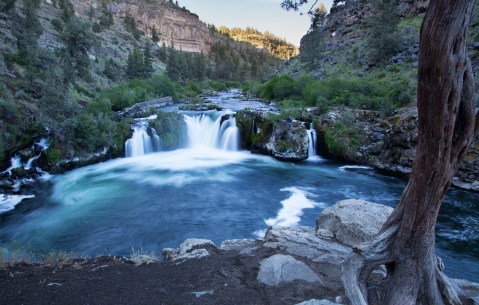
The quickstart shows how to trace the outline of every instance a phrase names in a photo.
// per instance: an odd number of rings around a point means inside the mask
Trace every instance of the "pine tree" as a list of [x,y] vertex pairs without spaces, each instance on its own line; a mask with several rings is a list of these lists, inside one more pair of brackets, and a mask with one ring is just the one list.
[[131,53],[130,51],[128,56],[127,63],[127,67],[126,74],[127,78],[132,79],[138,79],[143,77],[144,73],[144,69],[143,54],[142,54],[137,46],[136,45]]
[[75,72],[73,76],[78,76],[84,79],[89,79],[90,75],[90,60],[88,52],[94,45],[96,41],[96,38],[93,32],[91,31],[89,23],[83,22],[77,17],[73,16],[65,25],[63,33],[61,35],[61,39],[65,46],[62,50],[63,63],[69,67],[68,70],[72,70]]
[[105,2],[103,2],[102,5],[102,15],[101,15],[99,24],[103,27],[101,28],[108,28],[114,24],[114,20],[112,12],[109,5]]
[[88,14],[90,20],[92,20],[95,16],[95,10],[92,4],[90,3]]
[[166,63],[168,59],[168,50],[165,43],[163,43],[158,53],[158,56],[161,61]]
[[143,58],[143,73],[144,77],[150,77],[154,70],[152,64],[153,62],[151,54],[151,49],[150,42],[147,41],[146,44],[144,51]]
[[22,10],[23,16],[20,22],[21,25],[17,33],[17,44],[20,55],[25,58],[30,67],[32,67],[37,64],[38,58],[38,45],[37,41],[43,31],[42,27],[37,14],[37,10],[38,6],[35,0],[25,0]]
[[398,48],[399,40],[396,30],[397,26],[399,23],[399,17],[397,13],[398,0],[375,0],[373,3],[373,9],[374,13],[367,21],[367,23],[370,27],[370,34],[368,38],[368,43],[370,50],[369,57],[372,62],[381,64],[388,60],[393,55],[397,52]]
[[158,43],[159,41],[159,37],[155,26],[153,26],[152,31],[152,40],[154,43]]

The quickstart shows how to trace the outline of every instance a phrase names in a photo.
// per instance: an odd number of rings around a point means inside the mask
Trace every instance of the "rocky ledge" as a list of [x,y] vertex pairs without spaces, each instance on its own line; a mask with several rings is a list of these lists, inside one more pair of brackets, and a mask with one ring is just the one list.
[[[410,174],[416,155],[418,136],[417,108],[413,106],[397,110],[390,116],[381,116],[379,112],[366,110],[355,110],[346,108],[333,110],[317,118],[317,130],[320,137],[318,151],[329,157],[349,162],[368,165],[378,170],[394,174],[406,176]],[[461,163],[457,174],[453,181],[453,185],[466,190],[479,191],[479,136],[478,134],[470,145],[469,152]],[[334,139],[336,145],[331,145],[331,139]],[[340,131],[347,130],[347,132],[337,132]],[[329,144],[327,139],[329,136]]]
[[[160,263],[152,256],[138,255],[129,259],[121,257],[103,257],[92,260],[74,260],[57,264],[37,265],[17,264],[0,271],[0,293],[5,304],[21,304],[34,302],[38,304],[84,304],[88,303],[103,304],[263,304],[333,305],[348,304],[341,281],[341,263],[351,250],[349,244],[365,241],[375,234],[392,209],[387,207],[359,200],[346,200],[326,209],[318,220],[316,229],[309,227],[270,227],[263,240],[228,240],[217,246],[209,240],[189,239],[182,243],[178,249],[165,249],[163,253],[165,261]],[[470,298],[470,305],[479,302],[479,284],[461,280],[454,280],[455,284]],[[385,277],[385,268],[377,268],[369,279],[371,286]]]

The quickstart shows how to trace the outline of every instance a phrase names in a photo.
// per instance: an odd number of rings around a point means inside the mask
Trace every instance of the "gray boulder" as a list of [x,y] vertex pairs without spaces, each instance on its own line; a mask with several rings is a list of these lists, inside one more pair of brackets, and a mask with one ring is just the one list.
[[183,261],[191,259],[197,259],[208,256],[210,255],[209,251],[213,251],[217,249],[215,245],[212,241],[204,239],[186,239],[177,249],[167,248],[163,249],[163,256],[165,261]]
[[343,305],[325,299],[321,300],[313,299],[308,301],[306,301],[295,305]]
[[280,120],[273,125],[273,132],[269,141],[266,145],[266,148],[270,153],[274,157],[281,160],[292,161],[300,161],[308,158],[308,150],[309,142],[306,129],[303,122],[292,120],[294,121],[286,120]]
[[321,279],[304,263],[299,261],[288,255],[277,254],[260,262],[260,268],[257,279],[261,283],[272,286],[276,286],[280,284],[287,283],[297,280],[301,280],[313,283],[318,282],[322,283]]
[[393,210],[392,208],[383,205],[367,202],[363,200],[350,199],[341,201],[330,207],[324,210],[316,222],[316,230],[328,230],[332,232],[337,240],[346,245],[352,246],[369,240],[376,235]]

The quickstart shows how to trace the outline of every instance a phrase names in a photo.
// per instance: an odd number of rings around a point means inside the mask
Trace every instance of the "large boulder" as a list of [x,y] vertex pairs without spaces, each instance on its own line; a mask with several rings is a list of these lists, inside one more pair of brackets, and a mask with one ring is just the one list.
[[267,285],[274,286],[285,283],[288,283],[297,280],[301,280],[312,283],[319,282],[321,283],[321,279],[304,263],[299,261],[288,255],[276,254],[260,262],[260,268],[257,279],[260,282]]
[[163,257],[165,261],[170,261],[181,262],[192,259],[197,259],[209,256],[211,251],[212,252],[218,251],[215,245],[212,241],[205,239],[188,239],[183,242],[178,249],[167,248],[163,249]]
[[273,125],[273,132],[269,141],[266,146],[272,156],[280,160],[293,161],[300,161],[308,158],[308,150],[309,142],[306,128],[303,122],[292,120],[280,120]]
[[325,299],[321,300],[314,299],[307,301],[306,301],[295,305],[342,305]]
[[316,230],[328,230],[332,232],[337,240],[346,245],[352,246],[369,240],[376,235],[393,210],[392,208],[382,205],[368,202],[363,200],[350,199],[341,201],[323,211],[316,222]]

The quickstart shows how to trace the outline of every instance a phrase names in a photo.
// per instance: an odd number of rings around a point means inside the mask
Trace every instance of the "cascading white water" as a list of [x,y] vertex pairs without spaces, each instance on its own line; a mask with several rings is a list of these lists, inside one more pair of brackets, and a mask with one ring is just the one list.
[[15,155],[15,156],[11,158],[11,166],[6,170],[3,172],[12,172],[10,171],[16,168],[22,167],[22,163],[20,157],[17,155]]
[[49,148],[48,141],[46,138],[43,138],[39,141],[34,143],[34,144],[32,147],[33,150],[35,150],[35,146],[38,146],[40,149],[40,153],[37,155],[29,159],[26,164],[24,168],[28,170],[28,169],[32,168],[33,164],[40,156],[43,151]]
[[[214,148],[229,151],[239,151],[239,130],[236,124],[236,119],[232,116],[222,122],[222,116],[214,117],[207,114],[201,114],[192,116],[188,115],[184,115],[184,119],[187,127],[188,148]],[[133,136],[125,142],[125,147],[126,157],[136,157],[145,155],[153,152],[157,152],[161,151],[161,139],[155,129],[151,128],[151,137],[148,133],[148,128],[147,124],[139,124],[133,127]]]
[[151,153],[153,152],[153,142],[151,138],[147,132],[147,126],[134,126],[134,132],[132,138],[126,141],[125,146],[126,157],[136,157]]
[[154,128],[149,128],[151,129],[152,137],[153,150],[156,152],[162,151],[161,150],[161,140],[156,131]]
[[309,141],[308,153],[308,157],[312,157],[317,156],[316,147],[317,139],[317,135],[316,131],[313,126],[313,123],[310,124],[310,128],[307,132]]
[[189,148],[217,148],[230,151],[237,151],[239,148],[239,130],[236,125],[236,119],[232,116],[222,122],[222,117],[220,116],[215,119],[205,114],[200,114],[202,115],[192,116],[184,115],[185,121],[187,126],[188,144]]
[[236,124],[236,120],[234,117],[230,117],[230,118],[222,123],[220,130],[220,135],[221,133],[219,147],[224,150],[233,151],[237,151],[239,147],[239,130]]
[[220,133],[221,116],[215,120],[204,114],[193,116],[184,115],[185,120],[187,128],[188,143],[188,147],[192,148],[207,147],[212,147],[216,148],[218,144],[218,140]]

